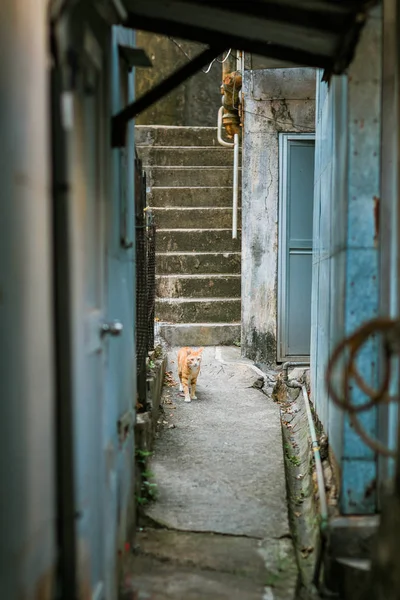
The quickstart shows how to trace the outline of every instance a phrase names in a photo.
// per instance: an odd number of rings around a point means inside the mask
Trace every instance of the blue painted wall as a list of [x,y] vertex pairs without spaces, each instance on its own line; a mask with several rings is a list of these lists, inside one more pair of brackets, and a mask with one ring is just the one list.
[[[135,240],[134,217],[134,121],[128,124],[127,144],[124,148],[112,150],[112,174],[109,197],[106,210],[107,260],[107,314],[109,320],[118,319],[124,326],[121,338],[109,339],[107,351],[104,432],[105,452],[112,460],[106,471],[106,488],[108,507],[107,512],[115,517],[107,525],[106,565],[116,565],[117,555],[115,544],[121,553],[124,549],[125,543],[130,542],[129,532],[133,518],[134,432],[133,427],[125,441],[121,444],[117,435],[117,423],[119,419],[135,411],[136,399],[135,306]],[[135,32],[119,26],[113,26],[111,40],[111,85],[110,89],[111,113],[114,115],[134,99],[134,69],[128,71],[128,65],[119,53],[119,44],[135,48]]]
[[[133,225],[134,205],[134,124],[130,123],[127,146],[119,151],[111,148],[111,117],[134,98],[134,75],[118,50],[119,44],[135,45],[134,32],[117,27],[103,26],[94,13],[79,4],[66,17],[66,35],[70,28],[82,43],[77,48],[81,69],[73,95],[74,103],[73,123],[68,136],[68,178],[70,182],[70,208],[71,304],[73,372],[74,445],[76,500],[77,561],[79,584],[84,589],[90,589],[93,597],[114,600],[118,597],[118,556],[131,537],[134,515],[134,445],[133,432],[136,391],[135,339],[135,233]],[[122,336],[101,335],[103,325],[117,319],[123,326]],[[122,418],[127,427],[125,436],[120,436],[119,422]]]
[[[314,235],[311,360],[312,396],[319,416],[329,436],[331,446],[341,473],[341,488],[340,509],[345,514],[368,514],[376,511],[376,495],[373,490],[377,472],[376,458],[353,430],[346,415],[329,401],[325,385],[325,376],[328,359],[335,345],[362,323],[377,315],[379,300],[379,256],[376,238],[374,211],[376,198],[380,196],[380,174],[381,66],[380,62],[381,24],[379,17],[373,17],[367,25],[347,77],[334,78],[329,85],[321,82],[321,73],[317,80],[315,190],[314,207]],[[371,344],[360,354],[359,369],[370,383],[377,379],[377,349]],[[377,432],[377,416],[374,410],[362,414],[360,419],[367,432],[376,437]],[[365,402],[362,393],[355,386],[352,392],[354,402]]]

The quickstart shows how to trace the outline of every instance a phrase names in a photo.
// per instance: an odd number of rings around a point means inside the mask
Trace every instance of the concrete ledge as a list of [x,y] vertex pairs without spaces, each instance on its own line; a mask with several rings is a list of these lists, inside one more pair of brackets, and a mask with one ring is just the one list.
[[[316,502],[313,478],[313,463],[306,410],[300,389],[287,388],[279,377],[271,397],[281,405],[281,415],[282,429],[285,457],[285,465],[289,502],[289,517],[292,531],[295,541],[295,547],[301,582],[305,589],[309,591],[311,587],[316,558],[316,552],[318,536],[318,507]],[[312,552],[303,552],[307,548],[313,548]]]
[[155,366],[152,372],[147,378],[147,402],[148,410],[143,413],[137,413],[136,417],[135,432],[135,446],[136,450],[151,451],[153,446],[154,439],[158,417],[161,398],[165,373],[167,365],[167,356],[166,354],[160,359],[155,361]]
[[155,367],[153,373],[147,377],[147,404],[151,415],[152,435],[151,444],[149,449],[152,449],[159,413],[161,398],[163,389],[164,377],[167,366],[167,355],[165,355],[160,359],[155,361]]
[[240,336],[241,328],[240,323],[219,323],[213,324],[209,323],[189,324],[178,324],[174,325],[161,323],[159,330],[160,334],[170,346],[207,346],[230,345],[240,340]]
[[147,402],[148,410],[144,413],[137,413],[135,427],[135,482],[136,523],[139,519],[138,511],[141,507],[138,503],[138,498],[143,498],[143,484],[145,480],[143,474],[147,469],[149,457],[147,453],[152,451],[154,442],[159,412],[165,372],[167,365],[167,356],[165,352],[160,359],[154,361],[156,365],[147,378]]

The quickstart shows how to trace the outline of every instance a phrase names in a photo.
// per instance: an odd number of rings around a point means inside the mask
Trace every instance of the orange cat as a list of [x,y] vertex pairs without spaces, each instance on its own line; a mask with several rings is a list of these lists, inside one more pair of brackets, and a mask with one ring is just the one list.
[[[200,372],[201,359],[201,355],[204,349],[203,347],[196,351],[188,347],[182,347],[178,353],[178,373],[180,381],[180,392],[184,391],[185,402],[191,402],[191,400],[197,399],[195,394],[197,378]],[[191,388],[191,392],[189,396],[189,384]]]

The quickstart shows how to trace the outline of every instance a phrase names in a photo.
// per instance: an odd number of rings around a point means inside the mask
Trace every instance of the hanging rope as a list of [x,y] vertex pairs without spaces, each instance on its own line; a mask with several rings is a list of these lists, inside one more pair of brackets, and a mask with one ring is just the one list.
[[[393,357],[398,355],[400,351],[400,321],[387,318],[376,318],[359,327],[353,334],[341,341],[335,349],[329,362],[326,375],[326,382],[329,394],[334,404],[346,411],[355,430],[365,443],[369,447],[375,452],[388,457],[397,458],[397,452],[390,449],[380,442],[367,434],[360,422],[358,414],[378,406],[400,401],[398,397],[390,397],[390,385],[392,373]],[[361,375],[356,363],[358,357],[361,350],[369,342],[377,336],[381,336],[383,345],[383,352],[382,359],[383,371],[380,385],[375,389],[369,385]],[[351,396],[352,382],[353,380],[360,390],[367,396],[368,400],[362,404],[353,404]],[[333,382],[335,369],[339,363],[342,374],[341,384],[337,390]]]

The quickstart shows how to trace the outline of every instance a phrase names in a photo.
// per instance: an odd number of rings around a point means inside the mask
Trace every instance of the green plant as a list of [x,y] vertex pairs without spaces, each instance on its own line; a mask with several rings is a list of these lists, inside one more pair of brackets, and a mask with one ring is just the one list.
[[300,466],[301,462],[299,458],[290,452],[291,448],[287,442],[284,447],[285,449],[285,453],[286,457],[293,466]]
[[137,505],[143,506],[156,499],[157,495],[157,484],[151,481],[154,477],[153,472],[149,469],[146,468],[148,459],[153,453],[146,450],[136,449],[135,453],[137,462],[140,468],[141,474],[141,479],[140,494],[136,496]]
[[241,347],[241,340],[235,340],[234,342],[233,340],[233,345],[239,347]]
[[136,495],[136,502],[140,505],[142,506],[147,504],[150,501],[146,498],[141,496]]
[[158,490],[157,485],[156,483],[152,483],[146,479],[142,482],[142,489],[145,493],[145,497],[148,497],[150,501],[151,500],[155,500],[157,497]]
[[154,478],[154,475],[152,471],[148,470],[142,472],[142,476],[147,479],[151,479]]
[[150,451],[138,449],[136,449],[135,454],[138,462],[144,464],[147,458],[148,458],[154,454]]

